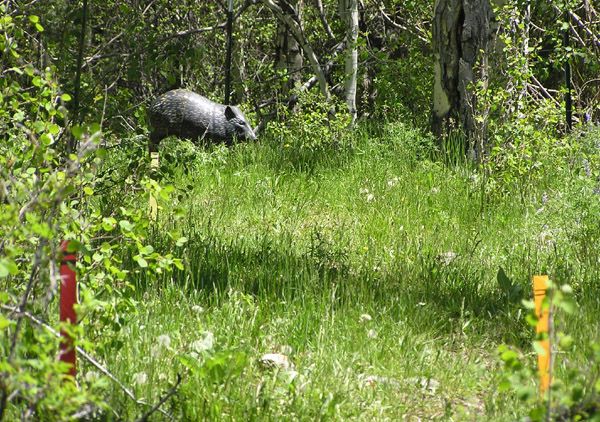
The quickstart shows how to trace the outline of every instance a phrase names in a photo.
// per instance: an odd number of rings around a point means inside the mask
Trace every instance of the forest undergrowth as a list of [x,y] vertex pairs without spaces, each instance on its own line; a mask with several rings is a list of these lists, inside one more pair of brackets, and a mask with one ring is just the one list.
[[[521,352],[524,365],[535,370],[534,331],[527,321],[528,311],[521,302],[531,297],[531,276],[545,272],[558,284],[572,287],[577,312],[557,316],[556,329],[567,333],[575,346],[556,354],[555,373],[567,389],[594,393],[571,373],[574,366],[594,379],[593,344],[600,339],[598,282],[600,198],[597,181],[589,168],[599,156],[594,151],[597,133],[578,140],[580,151],[537,157],[535,178],[506,173],[503,180],[493,179],[447,145],[445,149],[436,148],[428,138],[403,125],[389,124],[382,130],[361,130],[344,144],[318,145],[307,151],[289,139],[266,137],[258,143],[200,149],[174,140],[163,147],[159,179],[174,188],[169,200],[161,202],[158,221],[150,226],[150,243],[181,258],[185,268],[149,281],[142,277],[135,280],[135,310],[117,335],[118,351],[108,347],[103,358],[119,377],[135,386],[135,393],[149,402],[156,401],[181,374],[183,381],[165,409],[183,419],[241,419],[476,420],[515,420],[528,412],[524,398],[536,399],[534,371],[523,377],[515,395],[499,386],[508,376],[497,349],[502,345]],[[132,417],[139,409],[115,390],[109,403]],[[106,203],[117,204],[117,195]]]

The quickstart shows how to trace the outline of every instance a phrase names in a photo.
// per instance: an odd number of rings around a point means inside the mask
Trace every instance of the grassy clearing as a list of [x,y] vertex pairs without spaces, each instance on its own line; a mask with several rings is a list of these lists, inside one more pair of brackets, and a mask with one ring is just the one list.
[[[136,386],[136,393],[151,402],[157,399],[179,372],[185,377],[179,392],[166,407],[181,419],[287,420],[340,419],[375,420],[515,420],[523,411],[512,396],[497,393],[500,366],[495,349],[503,342],[530,351],[531,332],[517,298],[499,286],[496,278],[499,268],[528,296],[531,275],[546,269],[557,281],[573,285],[581,310],[565,324],[579,345],[571,355],[561,357],[559,372],[566,362],[585,362],[587,337],[600,339],[598,281],[600,229],[593,211],[600,209],[592,179],[584,177],[576,164],[557,173],[550,167],[544,188],[493,196],[484,177],[464,163],[445,164],[440,157],[432,157],[424,137],[405,128],[391,126],[376,136],[359,135],[351,148],[325,148],[318,153],[294,150],[295,146],[267,140],[257,144],[190,152],[187,146],[174,146],[169,159],[163,152],[163,180],[176,186],[178,194],[163,210],[150,240],[161,248],[174,248],[187,267],[156,285],[137,279],[138,313],[129,320],[120,334],[124,347],[103,357],[119,377]],[[282,353],[289,357],[294,370],[265,370],[258,361],[264,353]],[[130,417],[139,411],[115,390],[113,405]],[[173,230],[190,238],[186,246],[175,248],[165,233]]]

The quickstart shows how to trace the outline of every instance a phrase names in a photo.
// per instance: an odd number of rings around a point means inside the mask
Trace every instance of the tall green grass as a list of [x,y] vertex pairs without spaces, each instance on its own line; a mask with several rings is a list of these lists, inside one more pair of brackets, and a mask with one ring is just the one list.
[[[517,194],[487,195],[488,182],[475,167],[458,159],[458,154],[439,152],[427,137],[400,125],[389,125],[374,132],[363,129],[347,143],[326,145],[307,152],[293,149],[299,146],[267,138],[258,143],[198,150],[174,142],[164,145],[161,164],[162,182],[174,184],[177,193],[169,204],[164,202],[149,242],[184,259],[185,268],[152,285],[136,279],[139,311],[122,331],[123,349],[104,358],[122,378],[136,384],[136,392],[150,401],[157,399],[179,372],[184,382],[166,408],[180,419],[199,420],[302,420],[325,419],[390,420],[402,419],[515,420],[522,410],[513,396],[498,394],[499,365],[495,349],[504,342],[529,351],[532,334],[519,300],[529,296],[531,275],[544,271],[561,283],[569,283],[575,288],[581,311],[569,320],[567,328],[582,346],[563,359],[585,362],[585,339],[600,339],[600,326],[593,321],[600,309],[598,241],[600,230],[594,211],[600,210],[598,195],[593,194],[594,180],[574,165],[557,174],[548,168],[550,185]],[[294,371],[263,369],[258,358],[268,352],[284,352],[294,364]],[[140,411],[115,391],[113,406],[127,418]],[[189,243],[177,248],[165,233],[171,230],[187,237]],[[500,267],[515,287],[507,292],[497,280]],[[197,351],[209,332],[215,336],[210,350]]]

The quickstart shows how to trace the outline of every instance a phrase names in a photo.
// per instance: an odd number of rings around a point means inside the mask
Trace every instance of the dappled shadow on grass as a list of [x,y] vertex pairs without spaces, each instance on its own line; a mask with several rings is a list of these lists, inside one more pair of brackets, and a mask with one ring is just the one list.
[[[361,307],[387,309],[391,318],[399,320],[409,320],[411,325],[421,331],[452,335],[468,327],[468,332],[495,341],[521,345],[530,340],[530,332],[523,315],[516,318],[518,306],[492,287],[483,283],[485,275],[480,269],[458,264],[442,265],[433,258],[422,256],[411,265],[399,260],[393,268],[385,271],[375,271],[369,266],[354,268],[343,254],[336,250],[310,249],[304,254],[298,254],[291,245],[277,244],[268,239],[241,240],[224,242],[216,237],[190,237],[188,244],[176,254],[184,259],[185,270],[166,276],[164,281],[176,285],[185,290],[204,291],[217,305],[231,288],[267,301],[290,302],[299,300],[328,301],[328,307]],[[153,288],[140,280],[138,290]]]

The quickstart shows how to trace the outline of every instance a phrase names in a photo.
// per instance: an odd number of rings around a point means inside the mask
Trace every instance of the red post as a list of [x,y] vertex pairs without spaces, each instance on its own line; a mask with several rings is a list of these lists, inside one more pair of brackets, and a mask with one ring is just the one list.
[[[67,252],[69,241],[63,241],[60,247],[63,253],[60,269],[61,282],[60,297],[60,321],[75,325],[77,320],[74,307],[77,302],[77,285],[75,272],[69,264],[74,266],[76,261],[76,255],[72,253]],[[76,352],[73,343],[73,339],[63,329],[61,332],[61,351],[59,357],[61,361],[71,364],[69,374],[74,377],[76,376]]]

